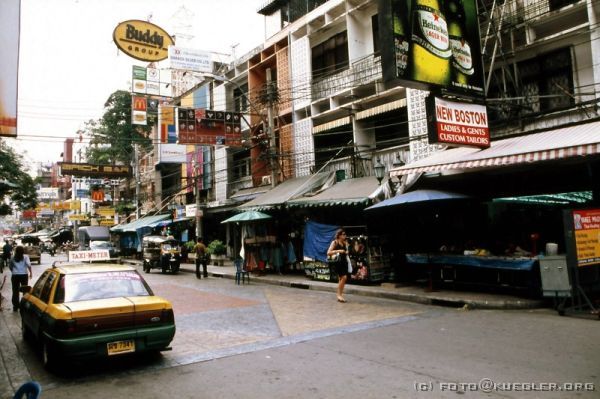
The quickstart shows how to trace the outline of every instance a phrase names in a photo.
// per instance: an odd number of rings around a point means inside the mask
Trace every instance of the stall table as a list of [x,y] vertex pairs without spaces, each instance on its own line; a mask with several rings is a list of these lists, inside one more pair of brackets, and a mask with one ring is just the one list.
[[[427,273],[427,278],[431,279],[436,282],[458,284],[462,283],[469,284],[508,287],[520,289],[524,288],[532,291],[531,293],[537,295],[540,286],[539,279],[539,264],[537,258],[527,257],[505,257],[445,254],[406,254],[406,260],[409,267],[414,268],[417,276]],[[422,265],[429,266],[423,270]]]

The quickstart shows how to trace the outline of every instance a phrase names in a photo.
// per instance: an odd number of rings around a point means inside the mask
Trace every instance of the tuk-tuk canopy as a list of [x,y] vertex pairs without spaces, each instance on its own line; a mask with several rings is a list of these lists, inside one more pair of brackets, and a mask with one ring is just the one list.
[[165,243],[170,243],[175,245],[179,245],[179,241],[171,237],[164,236],[158,235],[151,235],[147,236],[143,236],[143,243],[148,243],[158,245]]

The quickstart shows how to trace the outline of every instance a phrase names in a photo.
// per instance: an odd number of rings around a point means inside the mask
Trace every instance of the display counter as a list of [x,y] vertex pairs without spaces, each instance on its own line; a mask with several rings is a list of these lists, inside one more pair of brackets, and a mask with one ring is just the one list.
[[426,254],[406,254],[406,262],[409,274],[414,280],[427,279],[430,284],[473,285],[485,287],[500,287],[508,289],[527,290],[533,297],[540,294],[539,260],[535,257],[509,257],[443,254],[436,253]]
[[450,254],[406,254],[407,263],[428,264],[455,265],[459,265],[486,268],[509,270],[531,270],[537,261],[537,258],[523,257],[508,257],[486,256],[456,255]]

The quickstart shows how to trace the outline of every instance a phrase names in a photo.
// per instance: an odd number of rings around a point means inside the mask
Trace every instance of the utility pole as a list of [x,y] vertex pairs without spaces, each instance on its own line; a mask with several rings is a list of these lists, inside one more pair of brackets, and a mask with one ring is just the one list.
[[139,169],[138,148],[138,144],[134,144],[134,159],[135,181],[135,202],[136,216],[136,220],[140,218],[141,211],[139,206],[140,190],[140,176]]
[[193,182],[194,180],[194,188],[196,207],[195,215],[196,223],[196,238],[200,237],[204,238],[203,236],[202,219],[202,211],[200,207],[201,206],[199,184],[199,178],[200,176],[198,170],[198,166],[196,158],[197,156],[197,150],[196,150],[192,164],[194,177]]
[[275,148],[276,142],[274,133],[274,129],[273,116],[274,112],[273,108],[275,101],[275,92],[272,83],[271,68],[266,68],[267,98],[268,103],[267,112],[267,133],[269,141],[268,154],[270,163],[271,173],[271,186],[274,187],[276,186],[276,171]]

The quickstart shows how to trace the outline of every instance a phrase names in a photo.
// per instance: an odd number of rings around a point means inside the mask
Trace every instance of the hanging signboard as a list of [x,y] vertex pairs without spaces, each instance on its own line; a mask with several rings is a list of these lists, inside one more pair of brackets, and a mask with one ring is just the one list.
[[113,40],[119,49],[128,55],[138,60],[151,62],[165,60],[168,56],[168,47],[174,44],[173,40],[167,32],[158,26],[146,21],[136,20],[130,20],[119,23],[113,32]]
[[470,95],[483,96],[483,67],[476,0],[378,0],[378,14],[380,49],[382,57],[382,67],[384,82],[397,82],[406,87],[428,90],[439,88]]
[[82,176],[109,177],[127,177],[131,175],[130,167],[122,165],[102,165],[79,163],[58,162],[62,176],[63,175]]
[[179,108],[177,113],[178,121],[177,125],[178,129],[178,143],[183,144],[214,145],[242,146],[241,123],[241,114],[237,113],[205,109]]
[[466,146],[482,148],[488,148],[490,145],[490,138],[486,106],[477,104],[457,102],[444,100],[430,95],[427,100],[427,112],[429,123],[428,130],[429,144],[445,144],[457,146]]
[[580,267],[600,264],[600,209],[588,209],[584,210],[573,210],[572,214],[576,259],[576,265]]
[[4,0],[0,2],[0,58],[2,65],[0,69],[0,136],[13,137],[17,137],[17,99],[18,89],[17,87],[18,77],[20,23],[20,0]]
[[168,50],[168,56],[171,68],[174,69],[181,69],[187,71],[204,72],[213,73],[213,66],[212,55],[210,52],[193,49],[178,47],[174,46],[170,46]]

